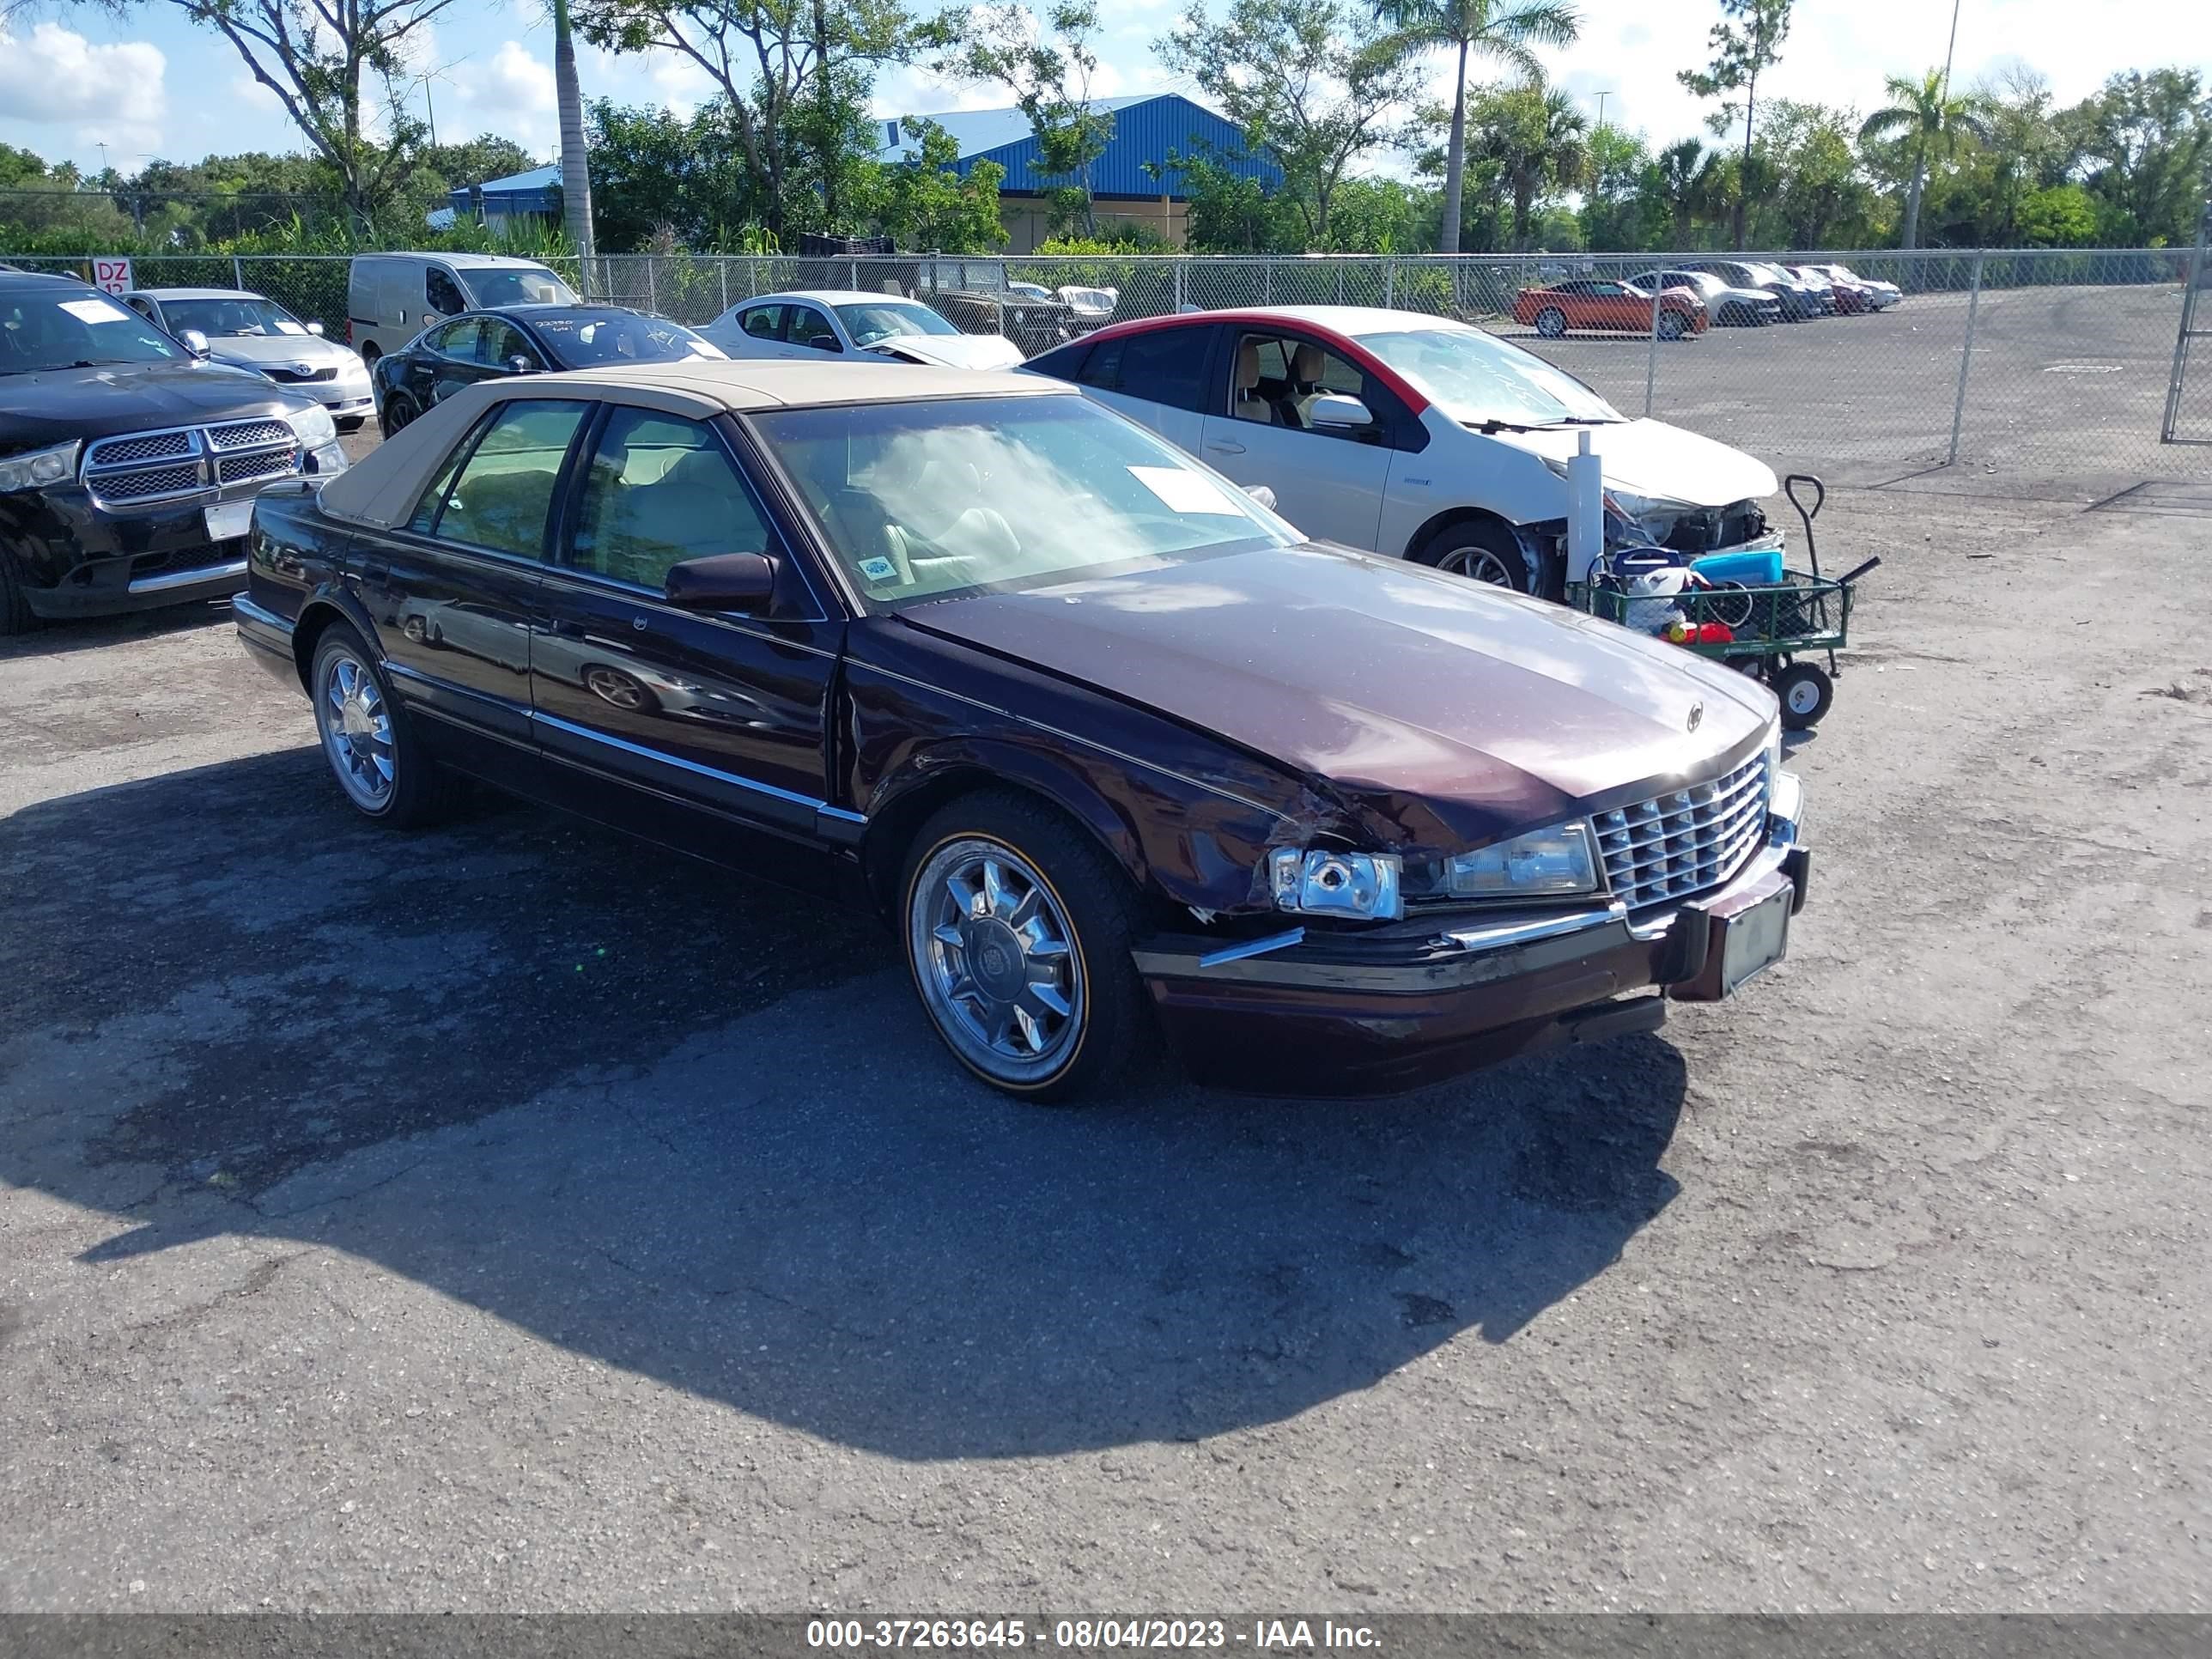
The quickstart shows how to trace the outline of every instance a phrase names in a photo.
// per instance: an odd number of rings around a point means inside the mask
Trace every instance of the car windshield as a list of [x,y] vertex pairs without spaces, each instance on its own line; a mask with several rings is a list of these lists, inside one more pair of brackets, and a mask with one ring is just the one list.
[[921,335],[955,335],[960,331],[938,313],[921,305],[886,301],[838,304],[834,310],[857,346],[866,347],[892,337]]
[[579,296],[558,276],[543,266],[472,268],[462,273],[478,307],[488,308],[526,303],[574,304]]
[[1414,385],[1453,419],[1473,425],[1496,420],[1511,424],[1542,426],[1572,422],[1615,422],[1626,419],[1590,386],[1531,353],[1472,328],[1427,328],[1359,336],[1359,343]]
[[1294,544],[1297,533],[1239,490],[1143,428],[1079,396],[1044,395],[918,401],[775,410],[752,418],[812,509],[835,552],[872,609],[893,612],[919,602],[980,592],[1026,590],[1165,567],[1231,552]]
[[76,367],[190,361],[189,353],[151,322],[91,289],[47,293],[0,294],[0,375]]
[[258,296],[198,299],[179,299],[161,301],[163,314],[173,331],[193,329],[210,337],[304,336],[308,330],[274,301]]
[[695,358],[722,358],[726,354],[692,331],[665,319],[623,313],[533,315],[530,324],[562,368],[579,369],[619,362],[667,362]]

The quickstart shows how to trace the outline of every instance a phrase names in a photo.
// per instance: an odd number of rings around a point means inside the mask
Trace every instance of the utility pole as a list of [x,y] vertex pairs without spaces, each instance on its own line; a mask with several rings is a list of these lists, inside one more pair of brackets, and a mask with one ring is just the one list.
[[1954,0],[1954,11],[1942,82],[1942,98],[1948,98],[1948,90],[1955,46],[1956,35],[1961,0]]
[[1595,126],[1597,131],[1601,131],[1605,129],[1604,110],[1606,100],[1613,94],[1612,89],[1600,90],[1595,94],[1598,102],[1597,118]]

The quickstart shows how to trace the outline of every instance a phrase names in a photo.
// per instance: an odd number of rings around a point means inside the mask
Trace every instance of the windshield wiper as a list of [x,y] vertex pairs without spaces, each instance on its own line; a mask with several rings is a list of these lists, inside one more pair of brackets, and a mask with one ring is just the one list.
[[1623,422],[1626,417],[1613,416],[1604,417],[1587,416],[1570,416],[1547,422],[1534,429],[1541,430],[1578,426],[1597,426]]

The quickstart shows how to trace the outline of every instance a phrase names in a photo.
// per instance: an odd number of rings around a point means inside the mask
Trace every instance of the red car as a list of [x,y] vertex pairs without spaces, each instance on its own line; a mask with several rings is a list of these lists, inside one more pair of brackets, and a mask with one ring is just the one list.
[[[1519,291],[1514,305],[1514,319],[1547,338],[1559,338],[1573,330],[1647,333],[1654,327],[1652,292],[1627,283],[1607,279],[1583,278]],[[1706,331],[1710,319],[1702,296],[1689,288],[1675,286],[1660,291],[1657,328],[1660,337],[1671,340]]]

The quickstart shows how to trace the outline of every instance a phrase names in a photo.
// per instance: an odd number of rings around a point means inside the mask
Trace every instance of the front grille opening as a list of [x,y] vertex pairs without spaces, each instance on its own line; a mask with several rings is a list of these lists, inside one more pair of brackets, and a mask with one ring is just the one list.
[[289,449],[282,452],[269,452],[223,457],[217,464],[220,482],[225,485],[289,474],[295,469],[295,457]]
[[103,501],[128,502],[173,495],[189,494],[203,487],[198,463],[187,464],[97,476],[89,482],[94,494]]
[[293,439],[292,428],[283,422],[265,420],[228,423],[210,427],[208,430],[210,444],[217,451],[225,452],[273,445],[289,445]]
[[1755,850],[1764,832],[1771,786],[1763,754],[1717,778],[1595,817],[1601,852],[1613,894],[1633,911],[1662,902],[1679,902],[1719,885],[1733,877]]
[[120,465],[191,454],[193,447],[188,432],[173,431],[146,435],[105,440],[92,445],[85,464],[91,467]]

